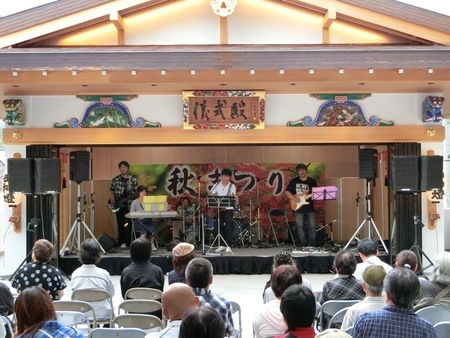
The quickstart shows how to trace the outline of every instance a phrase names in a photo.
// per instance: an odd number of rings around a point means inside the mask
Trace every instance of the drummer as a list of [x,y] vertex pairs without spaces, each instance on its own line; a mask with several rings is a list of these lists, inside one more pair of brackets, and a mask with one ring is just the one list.
[[[186,229],[192,227],[195,214],[195,210],[194,205],[190,205],[190,200],[184,196],[180,198],[180,205],[177,209],[177,214],[175,217],[176,221],[172,222],[173,240],[183,241],[185,236]],[[179,230],[183,227],[182,231]]]

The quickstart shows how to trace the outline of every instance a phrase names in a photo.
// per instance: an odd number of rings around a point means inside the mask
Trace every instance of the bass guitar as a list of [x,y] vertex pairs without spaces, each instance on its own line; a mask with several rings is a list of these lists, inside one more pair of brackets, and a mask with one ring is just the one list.
[[290,205],[293,211],[297,211],[298,209],[304,205],[310,204],[309,203],[309,199],[311,198],[312,194],[307,194],[307,192],[303,192],[305,193],[293,195],[295,196],[294,197],[301,199],[297,202],[293,200],[290,200]]
[[116,212],[122,207],[124,207],[126,206],[128,201],[136,198],[136,196],[135,195],[131,195],[115,201],[115,203],[112,203],[110,199],[108,201],[108,207],[110,210],[111,211],[115,213]]

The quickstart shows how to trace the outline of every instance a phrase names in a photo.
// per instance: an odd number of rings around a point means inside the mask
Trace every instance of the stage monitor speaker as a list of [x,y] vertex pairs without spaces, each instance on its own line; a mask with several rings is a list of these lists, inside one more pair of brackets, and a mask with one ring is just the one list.
[[75,151],[70,153],[69,157],[70,161],[70,180],[77,182],[78,184],[84,181],[90,181],[90,152],[86,151]]
[[391,173],[391,190],[398,192],[415,192],[419,191],[419,162],[418,156],[408,156],[392,156],[390,165]]
[[359,178],[372,179],[377,177],[377,149],[359,149]]
[[61,163],[59,158],[35,158],[34,175],[34,194],[48,194],[59,193],[61,190]]
[[8,166],[8,171],[9,193],[16,193],[31,194],[34,192],[33,179],[33,167],[34,161],[30,158],[10,158],[7,160]]
[[114,246],[114,241],[106,234],[104,233],[98,237],[98,241],[102,247],[105,251],[105,252],[109,252]]
[[419,156],[420,172],[420,191],[439,190],[443,188],[443,156],[433,155],[428,156]]

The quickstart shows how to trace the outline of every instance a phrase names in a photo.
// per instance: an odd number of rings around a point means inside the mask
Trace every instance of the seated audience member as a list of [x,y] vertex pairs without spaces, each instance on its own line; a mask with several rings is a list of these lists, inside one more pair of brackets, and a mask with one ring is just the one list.
[[397,254],[395,258],[395,267],[404,267],[410,269],[415,272],[416,272],[418,268],[418,264],[417,257],[413,251],[409,250],[403,250]]
[[[280,305],[280,310],[287,325],[287,331],[291,335],[288,337],[297,338],[315,338],[315,331],[312,326],[316,311],[316,301],[314,295],[310,289],[299,284],[295,284],[288,287],[282,294]],[[286,335],[279,335],[274,338],[282,338]]]
[[334,259],[334,268],[337,275],[334,279],[325,282],[323,288],[321,304],[329,300],[360,300],[364,299],[365,293],[361,286],[361,282],[355,279],[354,274],[356,266],[356,260],[352,253],[348,250],[341,250],[336,255]]
[[406,268],[395,268],[388,273],[384,281],[386,306],[379,310],[364,313],[359,316],[353,328],[351,336],[355,338],[398,338],[411,337],[438,338],[437,333],[432,324],[415,314],[412,309],[414,301],[419,293],[420,286],[418,278],[414,272]]
[[175,338],[179,336],[180,327],[183,315],[186,311],[194,307],[199,307],[199,300],[193,293],[192,289],[188,285],[181,283],[174,283],[169,285],[165,291],[163,292],[161,300],[163,308],[163,316],[168,320],[166,328],[159,332],[149,333],[145,338]]
[[432,305],[438,305],[450,309],[450,291],[437,297],[444,289],[450,285],[450,253],[444,251],[437,254],[432,273],[429,280],[420,279],[420,289],[414,309],[416,311],[421,308]]
[[53,256],[54,251],[54,247],[52,243],[45,239],[40,239],[36,241],[32,250],[32,262],[23,265],[17,272],[11,284],[19,292],[23,291],[25,288],[37,285],[44,288],[53,300],[58,300],[62,298],[64,294],[64,290],[67,286],[59,269],[49,263]]
[[131,242],[130,250],[130,254],[132,262],[126,267],[123,270],[121,274],[120,283],[122,296],[125,300],[125,294],[129,289],[137,287],[144,287],[157,289],[163,291],[164,287],[164,276],[162,268],[150,262],[152,247],[151,243],[147,239],[139,238]]
[[183,316],[178,337],[183,338],[222,338],[226,335],[225,325],[220,314],[212,309],[203,306],[201,307],[195,307],[187,310]]
[[199,298],[200,306],[204,307],[208,307],[218,312],[221,316],[226,328],[227,334],[233,337],[239,336],[239,332],[233,327],[232,308],[230,302],[224,298],[213,294],[209,288],[213,280],[213,271],[212,264],[207,259],[201,258],[193,258],[188,264],[185,271],[187,284],[191,287],[195,295]]
[[[285,251],[280,251],[282,252],[277,253],[274,257],[272,268],[272,273],[275,269],[275,268],[281,265],[294,265],[295,267],[295,263],[289,253]],[[276,298],[271,287],[270,286],[270,280],[266,282],[265,288],[263,294],[263,302],[264,304]],[[303,285],[307,287],[312,291],[312,287],[311,283],[302,276],[302,285]]]
[[265,336],[269,336],[283,334],[287,328],[287,326],[283,319],[283,316],[280,310],[281,297],[283,293],[289,286],[302,283],[302,277],[300,272],[297,267],[290,265],[282,265],[277,267],[271,276],[271,288],[273,289],[276,299],[268,302],[256,310],[253,326],[253,330],[256,338],[260,338]]
[[32,286],[23,290],[19,295],[15,303],[14,308],[17,326],[17,330],[14,336],[16,338],[45,338],[49,337],[68,338],[83,338],[83,334],[77,329],[70,327],[66,327],[58,321],[54,308],[53,301],[47,292],[41,286]]
[[366,267],[373,264],[382,266],[385,270],[387,274],[392,268],[390,265],[385,263],[379,259],[378,254],[379,254],[378,247],[378,243],[372,239],[366,238],[360,241],[357,246],[357,250],[362,261],[362,263],[358,263],[354,275],[358,280],[362,280],[362,273]]
[[[101,260],[101,249],[97,242],[93,239],[87,239],[82,242],[79,254],[79,259],[82,264],[83,265],[73,272],[71,281],[72,291],[83,289],[88,289],[97,288],[105,290],[113,297],[115,293],[115,290],[108,271],[100,268],[95,265]],[[94,309],[97,319],[101,318],[101,319],[110,317],[110,313],[111,309],[108,300],[90,302]]]
[[11,292],[9,287],[5,284],[1,282],[0,283],[0,315],[7,316],[13,314],[14,310],[14,298]]
[[189,243],[181,242],[175,246],[172,250],[172,265],[173,269],[168,274],[168,284],[177,283],[186,283],[185,277],[185,273],[186,267],[190,260],[196,257],[194,250],[194,245]]
[[315,338],[352,338],[352,336],[338,329],[334,328],[330,328],[323,331],[316,335]]
[[382,295],[383,287],[383,283],[386,273],[382,267],[377,265],[371,265],[366,268],[363,273],[362,287],[366,294],[366,296],[362,302],[352,305],[347,311],[343,319],[341,330],[345,331],[349,327],[353,326],[360,314],[370,311],[381,309],[386,305],[384,298]]

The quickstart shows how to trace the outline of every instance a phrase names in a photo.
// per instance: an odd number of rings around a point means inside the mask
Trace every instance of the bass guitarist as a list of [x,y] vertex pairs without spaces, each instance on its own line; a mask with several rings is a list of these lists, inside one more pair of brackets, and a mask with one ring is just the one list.
[[[116,217],[118,229],[118,245],[122,247],[129,246],[131,242],[131,222],[124,216],[129,212],[132,201],[137,197],[137,188],[138,186],[136,177],[128,173],[129,167],[129,163],[126,161],[121,161],[118,165],[120,171],[120,175],[115,176],[112,180],[110,188],[110,204],[115,205],[117,209],[116,213]],[[129,224],[130,226],[125,226]]]
[[316,180],[307,176],[307,172],[308,168],[305,164],[301,163],[296,166],[296,172],[298,173],[298,177],[293,178],[289,183],[285,191],[285,195],[289,198],[294,213],[294,217],[296,225],[299,243],[297,245],[301,247],[310,246],[315,247],[315,235],[316,237],[314,203],[311,198],[312,188],[317,186]]

